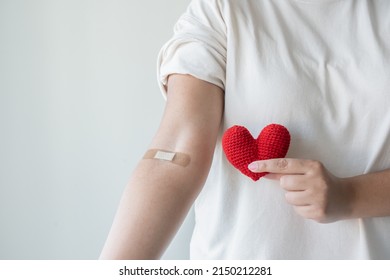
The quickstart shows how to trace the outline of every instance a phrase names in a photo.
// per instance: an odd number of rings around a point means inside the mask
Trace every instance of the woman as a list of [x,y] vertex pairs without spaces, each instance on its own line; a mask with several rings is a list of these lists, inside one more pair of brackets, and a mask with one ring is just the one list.
[[[191,259],[390,259],[390,217],[390,91],[390,2],[385,0],[293,0],[283,1],[261,0],[194,0],[176,25],[174,37],[163,47],[159,58],[158,77],[167,99],[166,109],[159,129],[145,157],[140,162],[125,191],[101,258],[134,259],[158,259],[175,233],[195,199],[196,224],[191,244]],[[221,136],[230,127],[237,124],[246,127],[255,138],[265,125],[278,122],[289,129],[292,139],[287,158],[253,162],[247,167],[254,172],[270,172],[268,176],[255,182],[238,171],[226,159],[221,146]],[[186,166],[164,156],[176,153],[188,160]]]

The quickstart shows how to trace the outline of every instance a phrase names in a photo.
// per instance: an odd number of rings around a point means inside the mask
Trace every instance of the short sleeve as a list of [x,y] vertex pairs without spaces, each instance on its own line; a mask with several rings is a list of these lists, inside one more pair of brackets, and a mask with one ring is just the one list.
[[169,74],[188,74],[200,79],[216,85],[223,89],[225,88],[226,65],[226,27],[224,22],[220,4],[218,0],[193,0],[190,4],[186,11],[179,19],[174,28],[174,35],[162,48],[158,56],[157,69],[157,77],[160,88],[164,96],[166,96],[166,86]]

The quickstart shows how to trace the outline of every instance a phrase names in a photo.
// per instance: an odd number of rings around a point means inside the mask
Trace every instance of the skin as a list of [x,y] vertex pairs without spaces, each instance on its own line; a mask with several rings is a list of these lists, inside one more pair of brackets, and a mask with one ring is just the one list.
[[160,149],[185,153],[191,157],[190,165],[183,167],[169,162],[149,159],[140,161],[125,189],[112,226],[105,245],[99,259],[156,259],[160,258],[181,224],[198,194],[203,186],[209,171],[215,146],[223,111],[223,91],[219,87],[187,75],[173,75],[169,77],[167,101],[162,121],[149,149]]
[[311,219],[321,223],[328,223],[346,219],[374,217],[390,216],[390,169],[379,172],[346,178],[339,178],[330,173],[322,163],[318,161],[299,159],[270,159],[272,160],[257,161],[250,164],[249,169],[254,172],[269,172],[266,178],[273,180],[279,180],[280,185],[285,191],[285,196],[287,203],[291,204],[297,213],[304,218]]
[[[223,113],[223,91],[219,87],[187,75],[171,75],[168,82],[168,92],[166,108],[159,128],[149,148],[187,153],[191,158],[190,164],[186,167],[158,160],[140,160],[125,189],[112,226],[101,255],[100,259],[159,259],[181,224],[202,187],[208,175]],[[303,218],[312,219],[321,223],[327,223],[345,219],[385,216],[390,216],[390,170],[348,178],[338,178],[331,174],[320,162],[300,159],[275,159],[255,162],[250,167],[254,172],[270,172],[268,179],[280,181],[280,185],[286,192],[286,200]]]

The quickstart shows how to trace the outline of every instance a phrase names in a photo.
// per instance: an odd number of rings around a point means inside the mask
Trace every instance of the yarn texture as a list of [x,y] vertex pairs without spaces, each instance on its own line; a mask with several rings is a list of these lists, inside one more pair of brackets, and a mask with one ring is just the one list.
[[245,127],[236,125],[228,129],[224,134],[222,138],[222,146],[228,160],[231,164],[245,175],[256,181],[268,173],[254,173],[248,169],[248,165],[254,161],[276,158],[284,158],[288,151],[291,138],[289,131],[284,126],[277,124],[270,124],[263,128],[257,139],[254,139],[250,132]]

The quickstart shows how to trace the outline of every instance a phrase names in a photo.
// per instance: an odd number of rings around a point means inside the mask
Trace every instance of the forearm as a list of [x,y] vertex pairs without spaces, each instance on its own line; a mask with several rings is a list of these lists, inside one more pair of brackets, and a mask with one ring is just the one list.
[[389,169],[379,172],[362,175],[343,179],[345,184],[345,187],[350,203],[348,218],[356,218],[377,217],[390,216],[390,169]]
[[133,174],[125,190],[103,251],[101,255],[101,259],[156,259],[160,257],[174,235],[187,213],[197,195],[200,191],[209,172],[223,109],[223,97],[222,90],[216,86],[189,76],[175,75],[169,78],[168,98],[165,112],[158,131],[151,144],[150,149],[160,149],[188,154],[190,161],[188,165],[182,166],[170,162],[153,159],[142,159]]
[[194,200],[201,188],[206,177],[207,163],[201,166],[192,160],[189,166],[184,167],[157,160],[141,160],[125,190],[116,215],[112,228],[101,256],[102,259],[159,259],[185,217]]
[[390,216],[390,169],[379,172],[346,178],[339,178],[330,173],[321,162],[304,159],[272,159],[253,162],[249,167],[252,172],[270,172],[267,176],[268,179],[280,180],[280,186],[286,191],[285,196],[287,202],[293,206],[295,211],[301,216],[305,218],[314,220],[321,223],[328,223],[348,219]]

